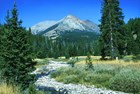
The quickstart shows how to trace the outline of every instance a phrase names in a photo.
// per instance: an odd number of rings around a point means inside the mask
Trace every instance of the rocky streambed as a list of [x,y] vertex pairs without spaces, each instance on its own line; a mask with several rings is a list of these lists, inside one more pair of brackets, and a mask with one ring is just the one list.
[[52,94],[126,94],[126,93],[114,91],[101,88],[97,88],[94,86],[86,86],[78,84],[79,85],[73,84],[65,84],[61,82],[57,82],[55,79],[51,78],[50,73],[53,73],[51,72],[56,71],[56,69],[63,67],[71,67],[65,62],[59,62],[53,61],[49,61],[49,64],[36,69],[36,71],[34,71],[34,75],[35,73],[37,77],[37,80],[35,84],[37,87],[37,89],[42,90],[50,91],[51,93]]

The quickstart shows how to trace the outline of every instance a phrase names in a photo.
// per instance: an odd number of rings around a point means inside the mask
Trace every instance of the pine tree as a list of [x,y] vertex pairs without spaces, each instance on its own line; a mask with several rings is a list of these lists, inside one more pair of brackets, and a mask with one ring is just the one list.
[[127,33],[127,54],[130,55],[136,55],[140,54],[140,50],[139,52],[140,48],[140,31],[139,33],[140,29],[139,26],[140,28],[140,18],[136,18],[134,19],[130,19],[126,25],[125,26]]
[[122,12],[121,8],[119,8],[119,0],[103,0],[102,11],[101,10],[102,14],[100,28],[101,33],[100,38],[100,46],[102,59],[105,59],[106,56],[110,56],[112,59],[116,57],[118,57],[118,56],[123,54],[125,38],[124,40],[123,37],[125,34],[122,27],[124,23],[123,18],[124,18]]
[[93,66],[91,57],[89,51],[86,58],[86,70],[94,70],[94,66]]
[[31,74],[31,72],[35,70],[35,69],[34,65],[37,63],[32,61],[32,48],[30,44],[30,39],[29,35],[26,30],[26,29],[21,26],[22,21],[19,21],[18,19],[18,15],[17,11],[16,4],[14,4],[14,8],[13,8],[11,16],[9,14],[6,16],[6,20],[4,34],[5,32],[5,38],[2,42],[2,43],[4,46],[2,57],[4,58],[4,62],[2,70],[2,74],[8,83],[10,82],[14,82],[16,84],[20,84],[22,87],[24,89],[28,87],[30,83],[34,81],[34,75]]

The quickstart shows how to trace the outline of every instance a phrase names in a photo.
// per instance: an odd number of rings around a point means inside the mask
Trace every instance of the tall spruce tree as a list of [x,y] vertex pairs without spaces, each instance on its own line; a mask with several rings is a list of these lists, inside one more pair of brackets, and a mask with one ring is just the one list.
[[102,12],[101,23],[100,26],[99,24],[101,33],[100,38],[100,46],[102,59],[105,59],[106,56],[110,56],[111,58],[112,59],[113,59],[118,56],[123,54],[124,46],[125,39],[123,37],[125,34],[122,27],[124,23],[123,18],[124,18],[122,12],[121,8],[119,6],[119,0],[103,0],[102,4],[102,8],[101,12]]
[[32,48],[30,44],[30,38],[28,33],[26,29],[21,26],[22,21],[19,21],[18,19],[18,15],[16,5],[16,3],[14,3],[14,7],[10,16],[9,11],[6,17],[6,22],[4,26],[5,28],[3,32],[4,32],[5,36],[2,42],[2,44],[4,48],[0,50],[3,50],[2,56],[4,59],[3,67],[2,70],[2,74],[4,78],[5,78],[7,82],[13,82],[21,85],[23,89],[27,88],[32,81],[34,81],[34,75],[31,74],[31,72],[35,70],[35,69],[34,65],[37,63],[32,61]]

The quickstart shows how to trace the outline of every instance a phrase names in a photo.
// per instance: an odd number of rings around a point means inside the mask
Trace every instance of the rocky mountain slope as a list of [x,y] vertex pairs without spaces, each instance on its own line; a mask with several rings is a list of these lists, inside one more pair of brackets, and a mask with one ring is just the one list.
[[82,33],[82,32],[86,33],[84,32],[89,32],[93,34],[98,34],[99,32],[99,28],[96,24],[89,20],[83,21],[71,15],[69,15],[67,16],[62,19],[58,21],[47,21],[41,22],[37,24],[32,27],[31,26],[32,32],[33,34],[37,34],[46,36],[55,38],[63,34],[70,32],[70,33],[74,32],[78,32]]

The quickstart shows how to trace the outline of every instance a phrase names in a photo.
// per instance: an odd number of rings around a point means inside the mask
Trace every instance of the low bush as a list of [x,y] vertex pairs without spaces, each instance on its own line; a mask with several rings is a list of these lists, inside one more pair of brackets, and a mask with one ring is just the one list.
[[50,75],[58,81],[66,83],[77,83],[84,84],[93,85],[97,85],[101,84],[101,86],[107,86],[108,84],[109,79],[113,76],[111,74],[103,73],[97,73],[92,70],[88,71],[85,70],[85,67],[82,67],[78,66],[80,67],[70,68],[64,68],[60,69],[57,71],[51,74],[53,75]]
[[56,71],[52,73],[51,72],[51,77],[54,78],[55,78],[60,75],[61,71]]
[[122,70],[119,74],[116,75],[112,78],[111,78],[109,82],[110,82],[109,88],[115,90],[122,91],[130,93],[136,93],[140,92],[140,71],[139,70],[135,70],[131,69],[132,70],[128,69],[124,69],[126,70]]
[[112,65],[108,64],[99,64],[95,65],[95,72],[97,73],[101,73],[106,74],[115,75],[120,71],[121,67],[119,66]]
[[[77,70],[77,68],[60,68],[62,69],[58,69],[58,71],[53,72],[51,75],[51,77],[56,78],[57,81],[61,81],[65,83],[77,83],[78,74],[80,73],[80,70]],[[78,78],[78,80],[79,80],[79,79]]]
[[32,84],[31,84],[28,89],[28,93],[26,94],[50,94],[50,93],[46,91],[46,93],[43,91],[36,90],[36,86]]
[[106,86],[106,88],[109,84],[108,80],[109,82],[109,79],[113,76],[109,74],[97,73],[99,74],[94,73],[90,74],[92,73],[88,74],[84,77],[84,82],[85,82],[91,85],[95,85],[101,87]]
[[79,81],[79,79],[77,75],[68,75],[70,76],[66,76],[63,80],[63,82],[67,84],[68,83],[78,83]]
[[102,84],[108,82],[109,80],[112,76],[113,75],[107,74],[95,74],[93,78],[93,85],[94,83],[97,84]]

